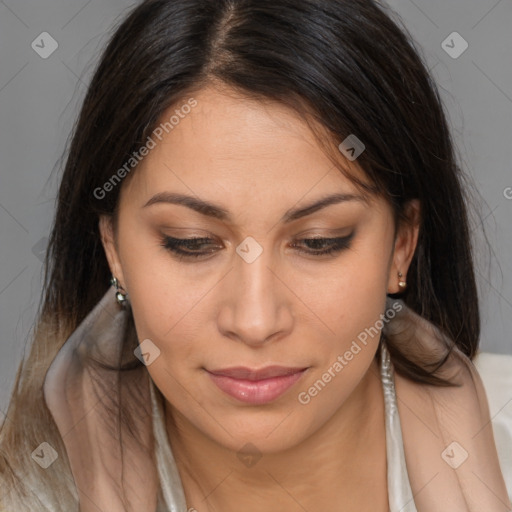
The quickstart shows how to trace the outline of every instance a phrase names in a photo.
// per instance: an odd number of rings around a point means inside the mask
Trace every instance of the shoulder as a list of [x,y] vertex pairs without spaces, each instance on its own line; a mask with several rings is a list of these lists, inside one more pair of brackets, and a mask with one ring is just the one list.
[[496,354],[480,352],[474,357],[473,362],[484,384],[488,401],[497,451],[502,471],[509,494],[512,499],[512,355]]

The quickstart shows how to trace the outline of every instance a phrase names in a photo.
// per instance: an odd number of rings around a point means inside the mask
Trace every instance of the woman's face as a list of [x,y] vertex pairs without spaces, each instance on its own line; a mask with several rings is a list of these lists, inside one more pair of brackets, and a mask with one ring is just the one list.
[[[154,146],[121,188],[117,239],[114,244],[106,217],[100,226],[111,269],[130,296],[138,337],[148,358],[148,372],[171,406],[174,418],[235,451],[249,441],[265,453],[293,447],[323,427],[339,410],[369,370],[377,348],[387,292],[398,292],[398,269],[405,275],[416,242],[413,231],[400,230],[395,244],[392,210],[383,199],[366,199],[324,154],[305,123],[283,105],[233,97],[207,87],[193,97],[197,103],[193,108],[182,108],[188,98],[165,113],[164,122],[176,114],[173,123],[153,137]],[[347,161],[340,153],[340,164],[364,179],[355,162]],[[335,194],[340,197],[320,207],[311,206]],[[276,366],[275,373],[250,373]],[[173,239],[202,238],[197,242],[178,242]],[[229,374],[228,370],[242,367],[250,371]],[[303,241],[324,237],[333,241]],[[187,255],[173,253],[173,246]],[[171,201],[181,196],[181,205]]]

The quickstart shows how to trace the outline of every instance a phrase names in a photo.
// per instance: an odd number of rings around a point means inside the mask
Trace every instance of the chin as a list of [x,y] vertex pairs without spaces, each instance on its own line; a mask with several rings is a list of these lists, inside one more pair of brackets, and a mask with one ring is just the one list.
[[238,452],[246,444],[254,445],[260,452],[268,454],[282,452],[299,444],[308,437],[314,427],[309,417],[311,412],[308,412],[308,418],[300,417],[300,409],[296,411],[289,407],[283,407],[270,410],[261,409],[257,410],[241,409],[230,413],[219,415],[223,419],[219,424],[209,421],[207,426],[203,425],[201,429],[211,429],[209,436],[218,443],[233,451]]

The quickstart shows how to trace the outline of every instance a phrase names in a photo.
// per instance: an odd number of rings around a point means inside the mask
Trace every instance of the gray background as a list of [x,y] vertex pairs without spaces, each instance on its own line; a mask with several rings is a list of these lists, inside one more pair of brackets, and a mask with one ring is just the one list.
[[[0,344],[0,414],[6,408],[16,369],[27,345],[40,294],[42,271],[41,254],[44,250],[51,223],[58,179],[49,178],[61,155],[99,54],[114,27],[131,7],[137,3],[129,0],[0,0]],[[490,259],[480,237],[477,246],[479,284],[482,298],[483,331],[481,343],[483,351],[512,354],[512,267],[510,255],[512,251],[512,36],[512,0],[392,0],[389,4],[401,15],[407,27],[420,46],[438,84],[447,109],[463,167],[472,177],[480,194],[481,220],[475,218],[474,229],[478,233],[483,223],[494,253]],[[58,49],[45,60],[30,46],[42,32],[48,32],[58,43]],[[469,45],[466,51],[456,58],[450,57],[441,44],[454,31],[459,33]],[[449,38],[445,44],[452,46],[451,53],[461,51],[461,40]]]

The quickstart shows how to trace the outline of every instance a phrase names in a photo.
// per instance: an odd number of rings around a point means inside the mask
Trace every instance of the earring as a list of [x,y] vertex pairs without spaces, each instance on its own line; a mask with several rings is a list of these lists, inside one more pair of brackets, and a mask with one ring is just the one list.
[[118,280],[113,274],[110,281],[110,284],[116,288],[116,299],[119,304],[123,306],[126,303],[127,299],[127,294],[123,287],[120,285]]
[[403,289],[406,288],[407,284],[405,280],[402,279],[403,275],[402,272],[399,271],[398,274],[399,281],[398,286]]

